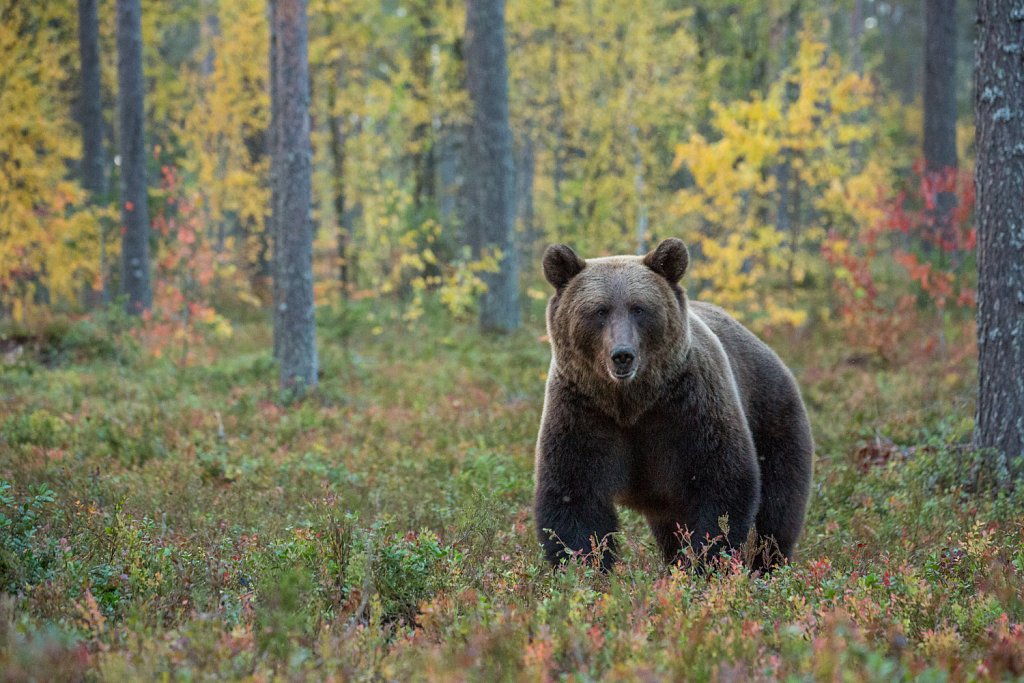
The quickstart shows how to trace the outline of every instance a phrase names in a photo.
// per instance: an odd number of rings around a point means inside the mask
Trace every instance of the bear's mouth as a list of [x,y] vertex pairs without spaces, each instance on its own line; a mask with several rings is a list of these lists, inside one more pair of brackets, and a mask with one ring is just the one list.
[[611,350],[605,366],[614,381],[621,383],[629,382],[636,376],[640,363],[639,355],[636,348],[630,344],[617,344]]
[[638,364],[634,364],[629,370],[623,369],[608,368],[609,375],[615,382],[626,383],[634,379],[637,374],[638,368]]

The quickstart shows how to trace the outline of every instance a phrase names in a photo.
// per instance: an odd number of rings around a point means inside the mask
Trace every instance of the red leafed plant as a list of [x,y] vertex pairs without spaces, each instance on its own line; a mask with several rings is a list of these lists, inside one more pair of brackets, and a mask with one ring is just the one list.
[[195,197],[183,192],[177,169],[165,165],[161,171],[161,187],[166,200],[155,212],[152,224],[159,243],[155,266],[153,307],[143,313],[143,324],[137,333],[143,346],[157,357],[174,355],[177,363],[184,365],[195,362],[198,349],[207,347],[199,343],[209,331],[222,336],[230,335],[231,328],[227,320],[218,314],[206,299],[211,283],[226,263],[226,255],[218,254],[202,232],[201,213],[197,210]]
[[[976,230],[972,224],[975,199],[972,173],[951,168],[938,172],[925,172],[923,162],[918,161],[913,168],[917,182],[912,194],[905,190],[894,194],[879,191],[883,218],[863,229],[852,240],[831,230],[822,246],[823,257],[833,270],[833,290],[841,323],[851,346],[868,349],[889,360],[903,350],[930,351],[945,344],[945,313],[955,310],[970,312],[975,304],[973,257],[976,243]],[[937,322],[923,322],[921,314],[930,308],[937,313]],[[958,317],[969,322],[971,315]]]
[[962,272],[961,266],[975,250],[977,233],[971,221],[975,200],[973,175],[950,167],[938,172],[924,172],[923,162],[919,161],[913,167],[919,178],[920,209],[908,210],[903,192],[898,198],[889,214],[889,229],[898,231],[913,238],[919,248],[915,250],[896,248],[893,253],[895,259],[940,311],[952,300],[959,306],[973,307],[975,302],[975,289]]

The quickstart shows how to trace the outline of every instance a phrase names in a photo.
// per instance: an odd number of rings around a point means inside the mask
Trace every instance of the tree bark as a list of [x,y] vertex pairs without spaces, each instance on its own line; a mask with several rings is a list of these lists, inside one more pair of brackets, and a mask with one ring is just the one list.
[[475,253],[478,257],[487,250],[500,249],[501,255],[499,272],[483,274],[487,289],[481,300],[481,327],[487,331],[508,332],[518,328],[520,321],[518,293],[518,261],[514,243],[515,187],[512,136],[509,123],[508,76],[505,41],[504,0],[468,0],[467,7],[465,54],[468,87],[473,109],[467,150],[466,205],[467,230]]
[[207,47],[200,66],[200,73],[203,78],[204,82],[213,74],[216,63],[216,51],[213,44],[215,39],[221,35],[220,20],[216,3],[212,0],[203,0],[203,10],[204,14],[202,31]]
[[[270,236],[271,226],[269,218],[273,207],[272,200],[261,222],[254,215],[243,222],[237,220],[238,244],[242,250],[242,259],[252,292],[262,301],[267,302],[271,284],[271,247]],[[256,166],[264,159],[270,158],[270,124],[265,129],[253,128],[243,141],[248,156],[249,164]],[[256,246],[255,263],[250,263],[247,255],[252,244]]]
[[[636,215],[635,231],[636,247],[635,254],[642,255],[648,251],[649,216],[646,201],[646,183],[643,156],[640,144],[639,130],[635,122],[630,121],[628,128],[629,138],[632,149],[634,169],[634,195]],[[630,111],[634,111],[634,90],[630,86],[628,94]]]
[[338,90],[338,73],[342,67],[338,64],[328,70],[328,97],[331,162],[332,166],[332,201],[337,229],[338,276],[343,297],[347,296],[352,277],[350,255],[353,227],[351,217],[346,200],[345,163],[346,155],[346,138],[344,117],[336,113]]
[[[957,166],[956,131],[956,81],[955,76],[956,54],[956,0],[925,0],[925,67],[924,90],[924,144],[925,171],[933,181],[938,183]],[[935,208],[931,215],[933,235],[940,240],[951,240],[951,216],[956,204],[955,192],[942,191],[937,194]]]
[[432,8],[428,2],[414,2],[412,11],[417,18],[417,25],[412,35],[411,66],[415,80],[415,85],[412,95],[416,100],[423,103],[427,111],[426,119],[418,122],[412,133],[411,141],[415,149],[413,156],[414,189],[413,198],[418,220],[422,221],[430,213],[436,211],[436,183],[434,137],[432,125],[433,115],[431,48],[433,44],[433,35]]
[[864,6],[865,0],[854,0],[851,8],[850,21],[849,48],[853,68],[858,75],[863,75],[864,69],[863,44],[862,46],[865,15]]
[[99,33],[96,0],[78,0],[79,24],[79,42],[81,66],[81,99],[80,112],[83,140],[82,180],[83,187],[89,191],[95,200],[106,194],[106,172],[103,139],[103,122],[99,41]]
[[267,216],[264,237],[261,243],[261,256],[269,253],[268,273],[271,283],[273,358],[280,361],[282,324],[278,304],[281,300],[280,279],[277,272],[278,234],[278,218],[281,214],[279,184],[280,169],[280,155],[278,150],[279,130],[281,126],[278,63],[278,30],[277,3],[273,0],[268,0],[269,50],[270,124],[268,130],[268,145],[270,153],[270,211]]
[[275,54],[277,83],[274,94],[278,100],[273,107],[277,116],[274,179],[277,191],[274,220],[276,235],[274,260],[276,325],[281,387],[298,397],[317,385],[318,363],[315,339],[315,316],[312,271],[311,175],[307,9],[305,0],[271,0],[272,14],[275,23],[276,47]]
[[[850,59],[855,73],[859,76],[864,76],[865,70],[863,42],[863,35],[865,15],[865,0],[854,0],[851,10],[850,19],[849,50],[851,55]],[[850,146],[850,157],[856,161],[858,169],[862,167],[864,158],[864,146],[858,141],[853,141]],[[860,113],[855,116],[858,123],[866,120],[865,113]]]
[[121,190],[123,230],[122,245],[122,270],[121,291],[126,296],[125,307],[128,314],[138,314],[152,306],[149,254],[150,224],[148,210],[146,156],[144,133],[145,112],[140,0],[117,0],[117,30],[121,168],[122,186]]
[[516,212],[521,226],[519,253],[521,258],[529,258],[532,249],[539,238],[536,229],[534,201],[535,169],[535,149],[533,124],[529,123],[525,127],[521,139],[516,166],[517,206]]
[[974,441],[978,448],[993,448],[998,455],[996,477],[1004,481],[1008,465],[1017,472],[1024,461],[1024,63],[1024,7],[1001,0],[979,0],[977,7],[976,110],[978,262],[978,304],[979,384]]
[[[78,4],[79,26],[78,24],[81,75],[81,98],[79,115],[82,128],[83,150],[81,169],[82,185],[89,193],[91,202],[98,204],[107,202],[107,173],[104,142],[104,124],[102,107],[101,72],[99,40],[99,30],[96,0],[79,0]],[[98,293],[99,301],[106,305],[110,299],[107,287],[106,221],[100,220],[97,225],[100,261],[99,266],[100,289]],[[89,286],[84,295],[87,302],[91,304],[95,302],[97,293]]]
[[[792,284],[795,258],[798,250],[800,227],[800,212],[794,207],[799,204],[796,198],[800,191],[800,178],[793,166],[794,157],[799,153],[786,145],[780,151],[780,160],[775,170],[777,193],[775,217],[775,227],[778,232],[786,237],[789,244],[787,270],[787,280]],[[792,60],[792,51],[798,48],[792,44],[800,28],[801,16],[801,2],[794,2],[785,16],[780,59],[779,76],[787,78],[784,88],[783,112],[785,116],[791,105],[797,101],[800,95],[800,83],[788,78],[789,70]]]
[[550,80],[551,96],[550,105],[552,110],[554,142],[552,151],[553,161],[552,179],[556,220],[560,222],[565,205],[562,189],[566,174],[565,168],[566,142],[566,134],[564,122],[564,112],[560,87],[560,79],[558,57],[558,50],[562,43],[559,24],[561,5],[561,0],[553,0],[550,52]]
[[447,230],[451,230],[456,218],[459,214],[459,198],[462,193],[461,187],[463,182],[460,165],[465,135],[465,125],[447,127],[439,138],[438,167],[438,211],[440,223]]

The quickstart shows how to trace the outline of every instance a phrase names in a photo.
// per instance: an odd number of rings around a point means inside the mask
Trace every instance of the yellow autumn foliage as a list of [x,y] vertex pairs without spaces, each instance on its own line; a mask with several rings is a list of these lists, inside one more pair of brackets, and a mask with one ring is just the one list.
[[879,162],[868,160],[865,148],[876,128],[868,125],[867,110],[873,102],[873,90],[867,78],[846,71],[837,56],[827,54],[826,45],[805,32],[792,64],[762,94],[752,93],[748,100],[712,104],[714,139],[695,134],[676,147],[673,168],[685,168],[693,182],[677,194],[674,209],[686,238],[699,254],[691,269],[698,296],[716,300],[757,326],[800,324],[806,319],[805,302],[797,301],[793,291],[809,278],[825,277],[824,264],[817,252],[827,230],[845,222],[860,223],[877,219],[877,189],[887,176]]
[[[910,166],[912,131],[921,128],[920,107],[874,91],[871,80],[844,66],[826,11],[784,0],[688,5],[666,0],[544,0],[506,4],[510,107],[517,167],[517,185],[518,241],[526,289],[539,284],[539,250],[546,241],[568,242],[587,255],[636,252],[672,235],[684,237],[694,253],[688,283],[693,294],[723,303],[755,327],[798,324],[825,309],[830,272],[819,248],[827,238],[834,252],[885,217],[881,191]],[[400,298],[407,320],[419,318],[427,295],[461,315],[470,310],[490,258],[470,259],[456,201],[469,111],[461,51],[465,21],[464,2],[311,0],[308,5],[315,284],[318,304],[353,295]],[[217,253],[216,286],[239,302],[266,304],[269,197],[269,35],[266,0],[143,2],[142,19],[152,211],[174,213],[172,195],[158,186],[157,167],[181,169],[181,190],[201,218],[195,228]],[[79,143],[73,112],[77,18],[72,0],[5,5],[0,39],[0,308],[20,316],[37,300],[72,301],[101,280],[101,216],[114,237],[117,225],[112,213],[89,208],[73,179]],[[117,140],[115,10],[102,3],[99,12],[105,112]],[[108,239],[105,271],[116,271],[117,239]],[[158,255],[167,236],[155,234],[152,253]]]
[[100,274],[100,229],[111,212],[89,207],[86,194],[79,184],[68,180],[68,163],[81,155],[79,133],[68,117],[72,94],[66,86],[71,78],[67,64],[75,62],[74,3],[58,2],[36,7],[29,3],[15,3],[4,9],[4,19],[0,24],[0,306],[18,320],[27,316],[38,303],[69,303],[78,300],[86,287],[98,287]]
[[[201,45],[210,71],[205,74],[202,64],[183,75],[193,94],[194,104],[185,114],[177,134],[186,151],[180,164],[200,192],[203,212],[211,232],[222,226],[239,226],[243,240],[236,244],[239,262],[250,265],[257,261],[266,219],[270,212],[269,171],[269,152],[266,135],[269,119],[268,53],[269,35],[266,17],[266,3],[261,0],[239,0],[219,5],[217,32],[206,31]],[[227,240],[224,248],[230,249],[233,245]]]
[[564,0],[552,3],[508,3],[508,18],[511,109],[521,143],[529,138],[535,151],[534,197],[535,227],[551,241],[570,241],[583,252],[593,254],[621,253],[645,248],[671,225],[668,169],[670,149],[666,143],[681,129],[693,124],[701,97],[696,85],[695,63],[698,44],[689,30],[693,12],[665,0],[648,1],[643,9],[613,0]]

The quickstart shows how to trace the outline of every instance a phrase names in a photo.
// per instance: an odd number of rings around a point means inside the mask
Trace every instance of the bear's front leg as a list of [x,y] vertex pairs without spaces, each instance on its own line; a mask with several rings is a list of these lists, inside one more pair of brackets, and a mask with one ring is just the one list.
[[[760,500],[759,472],[752,456],[735,459],[733,471],[715,481],[698,482],[687,493],[688,500],[682,504],[683,513],[676,518],[649,519],[649,524],[667,562],[675,562],[686,545],[691,548],[698,563],[698,568],[704,569],[723,552],[741,549],[753,527]],[[746,466],[735,466],[746,461]]]
[[608,571],[614,563],[614,539],[611,535],[619,528],[613,500],[616,491],[622,489],[624,474],[620,456],[621,438],[593,408],[586,399],[560,383],[556,377],[549,385],[536,454],[536,485],[534,505],[536,529],[548,561],[557,565],[565,556],[580,555],[588,559],[592,553],[600,553],[600,566]]
[[615,546],[613,534],[618,528],[617,516],[612,501],[594,498],[574,487],[560,487],[549,481],[537,489],[535,503],[535,517],[538,535],[544,550],[546,559],[553,564],[558,564],[562,558],[578,554],[585,558],[599,556],[601,569],[609,571],[614,563]]

